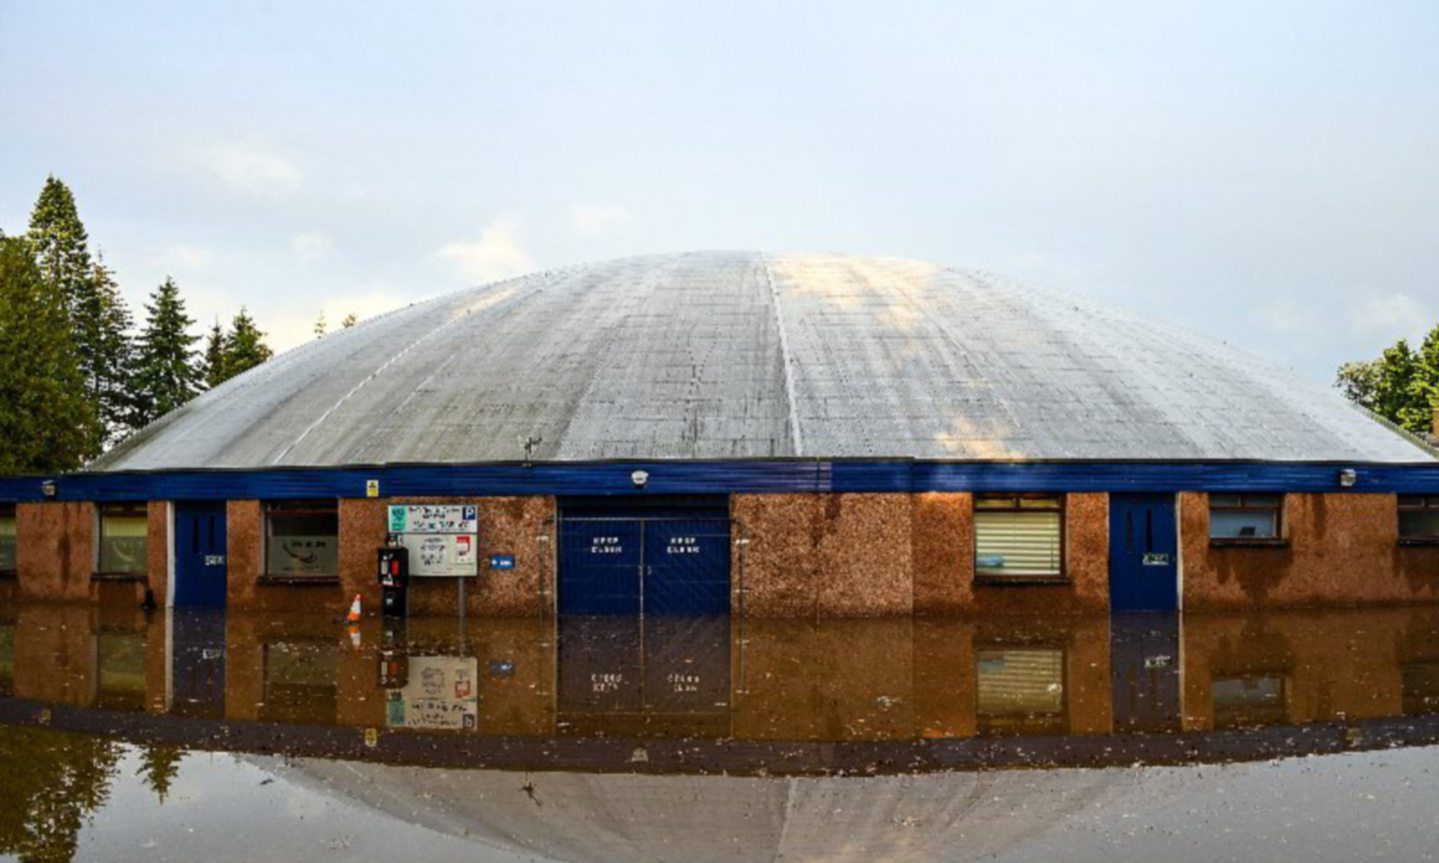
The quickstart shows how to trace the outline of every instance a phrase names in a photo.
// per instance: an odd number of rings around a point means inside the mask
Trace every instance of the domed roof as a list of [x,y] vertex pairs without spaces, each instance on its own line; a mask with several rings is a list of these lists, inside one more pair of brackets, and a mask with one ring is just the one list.
[[287,352],[203,395],[130,439],[93,465],[103,470],[509,461],[522,458],[524,438],[543,438],[531,454],[535,460],[593,460],[617,458],[898,457],[949,459],[1223,459],[1404,462],[1426,459],[1423,451],[1326,390],[1242,353],[1168,325],[982,273],[917,261],[833,255],[702,252],[623,259],[527,275],[418,303]]

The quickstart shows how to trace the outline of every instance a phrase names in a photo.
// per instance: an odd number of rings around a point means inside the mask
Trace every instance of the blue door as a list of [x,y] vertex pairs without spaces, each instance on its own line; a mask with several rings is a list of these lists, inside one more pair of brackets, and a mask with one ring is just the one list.
[[223,608],[226,602],[227,566],[226,510],[224,503],[178,503],[175,512],[175,573],[174,606]]
[[621,614],[636,615],[641,613],[641,569],[643,562],[642,522],[631,519],[581,519],[561,521],[560,536],[558,609],[561,614]]
[[1111,494],[1110,499],[1110,602],[1112,611],[1173,610],[1178,607],[1177,538],[1174,497],[1169,495]]
[[726,614],[730,607],[730,557],[728,520],[700,519],[666,519],[645,522],[644,610],[648,615],[689,614],[693,615]]
[[727,518],[616,518],[561,519],[560,528],[558,611],[562,614],[689,615],[727,614],[730,606],[730,561],[729,522]]

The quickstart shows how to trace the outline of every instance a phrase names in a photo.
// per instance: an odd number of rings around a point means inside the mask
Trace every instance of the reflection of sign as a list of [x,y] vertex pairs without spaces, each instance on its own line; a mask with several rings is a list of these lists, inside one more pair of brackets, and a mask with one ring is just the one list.
[[477,546],[478,538],[477,508],[473,505],[393,505],[388,508],[389,532],[399,536],[401,544],[410,551],[410,574],[414,576],[474,576],[478,574]]
[[492,570],[511,570],[515,568],[515,559],[513,555],[491,555],[489,559],[489,565]]
[[1157,553],[1146,553],[1143,558],[1143,566],[1165,566],[1169,564],[1170,558],[1169,554]]
[[436,729],[473,729],[477,726],[478,700],[475,686],[479,660],[469,657],[412,655],[408,657],[409,679],[403,688],[389,690],[387,694],[387,724],[392,727]]

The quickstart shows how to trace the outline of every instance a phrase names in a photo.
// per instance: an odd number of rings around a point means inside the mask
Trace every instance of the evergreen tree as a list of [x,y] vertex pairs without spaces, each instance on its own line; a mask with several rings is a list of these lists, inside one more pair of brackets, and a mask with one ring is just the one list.
[[141,764],[137,773],[156,795],[160,803],[163,804],[174,779],[178,774],[181,762],[184,756],[184,750],[177,746],[165,745],[145,745],[141,755]]
[[202,371],[195,362],[196,352],[192,346],[201,339],[187,331],[196,322],[186,314],[184,303],[172,278],[168,277],[152,294],[150,304],[146,304],[147,322],[139,341],[134,390],[137,400],[137,426],[142,426],[179,407],[197,395],[203,384]]
[[86,231],[80,219],[72,193],[66,185],[52,175],[48,177],[32,211],[28,235],[42,275],[60,290],[67,310],[75,317],[80,298],[93,275]]
[[212,389],[227,379],[225,364],[225,342],[224,333],[217,317],[206,339],[206,344],[201,363],[203,374],[203,378],[206,388]]
[[322,337],[326,334],[327,326],[324,311],[321,310],[314,325],[313,331],[317,339]]
[[28,241],[17,238],[0,239],[0,442],[0,473],[55,472],[76,468],[93,453],[99,425],[94,407],[85,396],[85,382],[72,341],[63,293],[55,282],[43,277]]
[[224,350],[224,367],[225,379],[238,375],[269,360],[274,353],[263,341],[265,334],[259,330],[253,319],[249,316],[246,308],[242,306],[241,310],[233,319],[230,331],[225,335]]
[[89,395],[101,420],[101,449],[111,446],[140,425],[137,415],[138,404],[132,389],[136,356],[131,331],[133,324],[131,314],[108,267],[101,256],[93,265],[91,278],[81,296],[74,322],[74,330],[82,368],[87,380]]
[[351,312],[341,321],[342,328],[347,329],[354,327],[357,323],[358,319],[355,313]]

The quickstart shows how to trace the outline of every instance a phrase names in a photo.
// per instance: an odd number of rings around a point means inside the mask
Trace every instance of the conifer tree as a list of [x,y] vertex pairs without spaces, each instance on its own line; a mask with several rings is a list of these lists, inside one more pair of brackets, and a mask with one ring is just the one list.
[[139,342],[133,390],[137,398],[136,426],[142,426],[179,407],[197,395],[202,386],[202,371],[195,362],[196,354],[193,345],[201,339],[187,331],[196,322],[186,314],[184,303],[172,278],[167,277],[151,296],[151,302],[146,305],[147,321]]
[[218,316],[206,338],[206,345],[201,362],[204,383],[207,389],[212,389],[227,379],[225,364],[225,338]]
[[322,337],[326,334],[327,326],[325,315],[323,310],[321,310],[313,327],[313,331],[317,339]]
[[66,309],[73,318],[86,285],[93,275],[86,231],[80,219],[72,193],[66,185],[52,175],[48,177],[32,211],[28,236],[43,277],[61,290]]
[[104,264],[103,257],[98,257],[92,267],[91,277],[80,297],[74,328],[82,371],[86,376],[89,394],[101,419],[102,449],[111,446],[140,425],[136,414],[138,406],[132,387],[135,359],[135,346],[131,335],[132,317],[109,268]]
[[358,318],[355,313],[351,312],[345,316],[341,323],[343,329],[350,329],[358,323]]
[[85,384],[73,344],[63,293],[55,282],[42,276],[28,241],[18,238],[0,239],[0,442],[0,473],[53,472],[78,468],[92,453],[98,434],[98,418],[85,393]]
[[241,310],[233,319],[230,331],[225,335],[224,350],[224,365],[225,379],[238,375],[270,359],[273,353],[264,341],[265,334],[259,330],[253,319],[249,316],[246,308],[242,306]]

